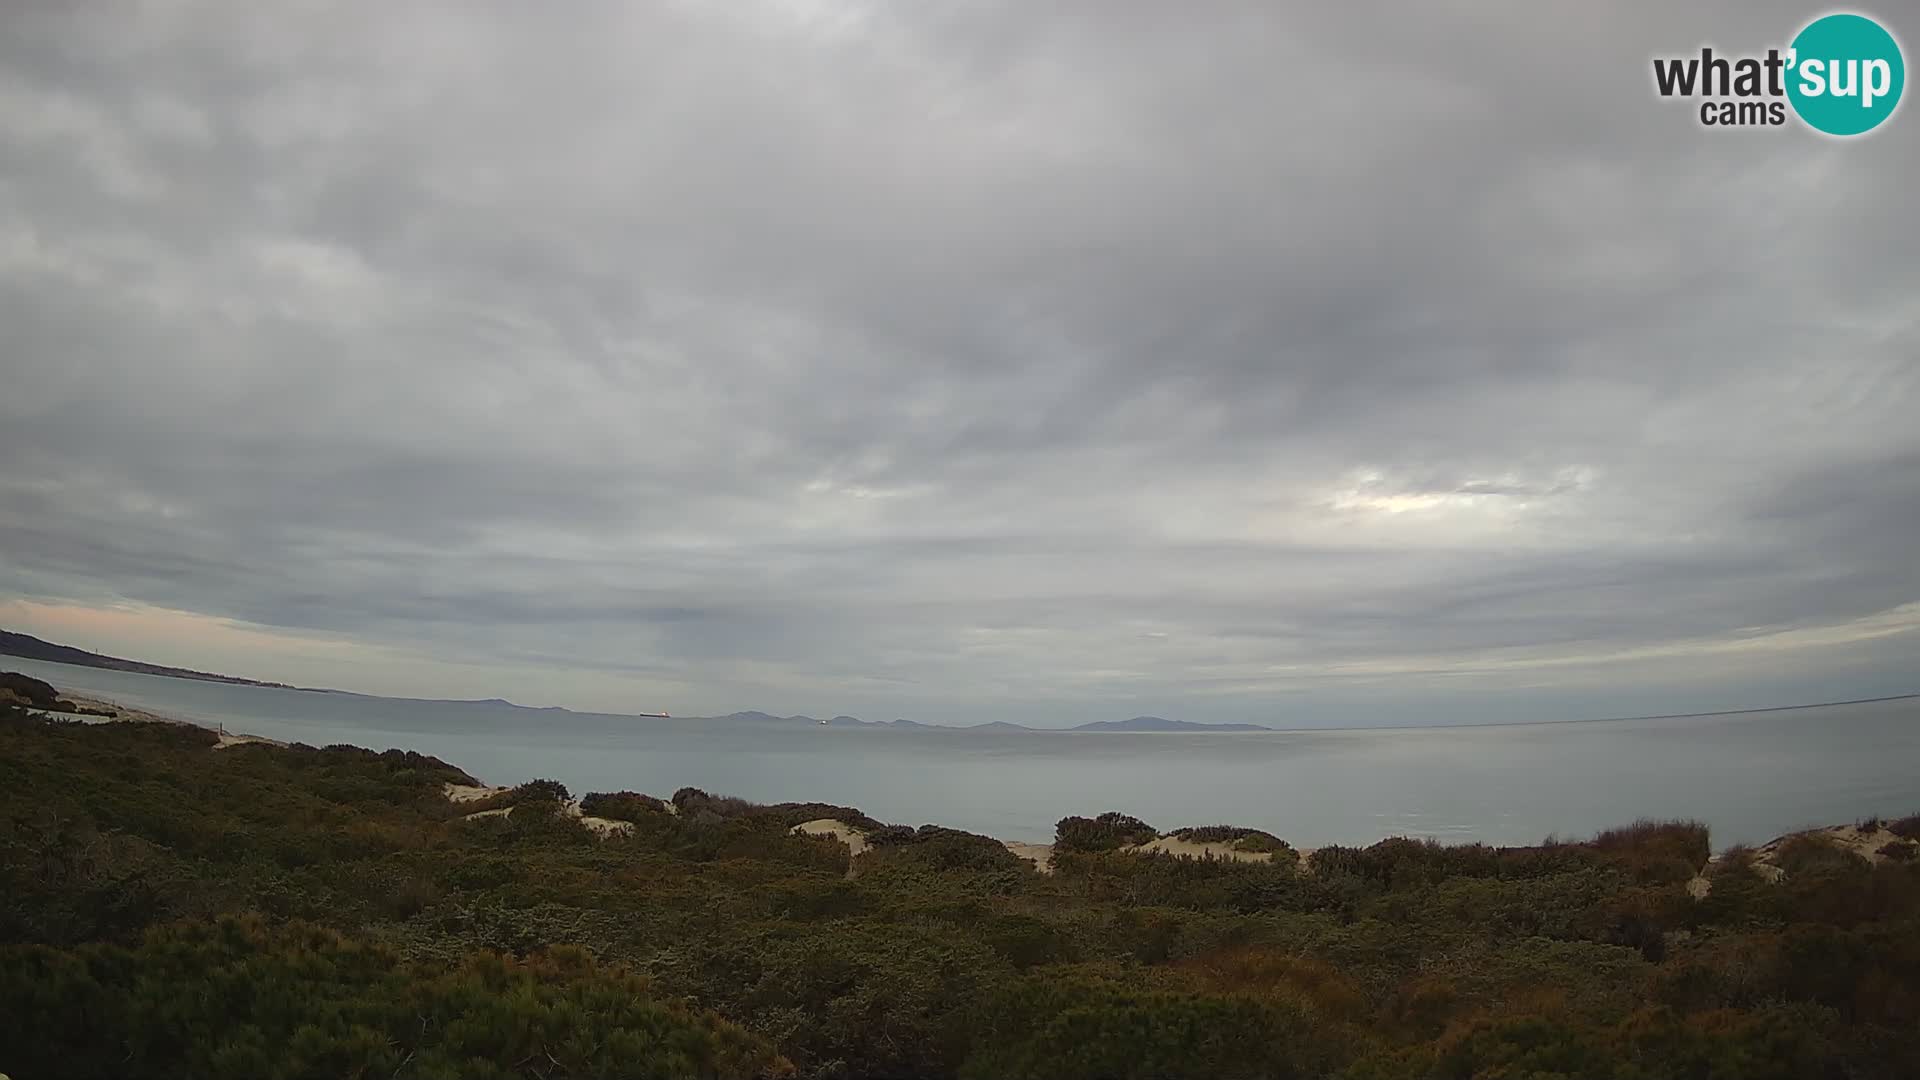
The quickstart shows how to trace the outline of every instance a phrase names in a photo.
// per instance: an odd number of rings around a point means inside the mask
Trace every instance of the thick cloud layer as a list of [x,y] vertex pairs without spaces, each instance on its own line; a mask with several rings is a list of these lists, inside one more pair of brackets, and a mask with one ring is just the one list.
[[[1712,132],[1651,91],[1650,56],[1781,44],[1810,13],[1790,6],[1406,8],[1392,18],[1328,5],[1171,5],[481,4],[23,4],[0,35],[0,588],[23,614],[122,606],[164,625],[206,615],[248,628],[250,674],[433,696],[506,693],[579,706],[796,709],[1060,722],[1150,710],[1205,720],[1572,715],[1909,690],[1920,624],[1920,224],[1910,195],[1920,151],[1910,107],[1870,139],[1830,141],[1798,128]],[[216,641],[182,634],[168,659],[205,666]]]

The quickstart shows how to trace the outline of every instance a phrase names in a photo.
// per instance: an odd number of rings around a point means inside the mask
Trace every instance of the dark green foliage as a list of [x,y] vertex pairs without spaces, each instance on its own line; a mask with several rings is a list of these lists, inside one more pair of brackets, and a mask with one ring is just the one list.
[[590,793],[582,797],[579,807],[584,815],[638,823],[651,815],[669,813],[669,808],[667,803],[655,797],[635,792],[619,792],[615,793]]
[[902,837],[894,828],[879,830],[876,835],[885,834],[884,842],[875,846],[878,858],[906,862],[934,869],[994,869],[1015,870],[1029,868],[1031,864],[1013,854],[999,841],[982,835],[926,824]]
[[570,800],[570,793],[564,784],[550,779],[536,779],[522,784],[514,789],[514,793],[520,802],[530,802],[543,801],[564,803]]
[[973,1023],[996,1034],[976,1045],[961,1068],[960,1076],[980,1080],[1205,1080],[1222,1077],[1286,1079],[1324,1076],[1341,1056],[1341,1048],[1304,1008],[1245,996],[1144,989],[1097,980],[1049,975],[1029,978],[1005,988],[985,1001]]
[[615,969],[602,969],[582,950],[562,948],[525,961],[479,952],[452,967],[405,965],[390,950],[362,945],[329,930],[299,923],[273,928],[257,918],[223,920],[152,932],[135,948],[91,944],[69,952],[31,945],[0,948],[0,1013],[20,1038],[10,1040],[6,1066],[28,1076],[92,1077],[161,1076],[208,1078],[387,1076],[438,1077],[764,1077],[791,1071],[767,1043],[712,1015],[657,1000],[644,980]]
[[1057,823],[1055,848],[1076,852],[1102,852],[1149,842],[1159,837],[1158,832],[1138,819],[1119,812],[1105,812],[1092,819],[1070,816]]
[[1233,826],[1216,825],[1212,826],[1193,827],[1174,830],[1170,835],[1181,840],[1196,843],[1227,843],[1240,852],[1277,854],[1293,852],[1291,846],[1281,839],[1261,830]]
[[[895,828],[833,803],[760,804],[683,789],[672,812],[635,792],[587,795],[585,812],[632,822],[631,834],[600,840],[565,813],[559,785],[530,784],[497,797],[513,814],[460,821],[487,803],[448,804],[442,788],[474,781],[443,761],[398,751],[244,745],[212,753],[212,734],[176,725],[50,723],[0,705],[0,1073],[27,1076],[743,1076],[791,1065],[808,1080],[954,1076],[1480,1078],[1840,1077],[1891,1080],[1920,1074],[1920,864],[1884,857],[1877,865],[1818,844],[1775,852],[1793,869],[1775,885],[1737,851],[1712,864],[1706,899],[1687,893],[1706,839],[1694,825],[1642,824],[1581,842],[1506,849],[1394,839],[1362,848],[1325,848],[1302,870],[1279,839],[1222,825],[1184,832],[1192,840],[1276,846],[1281,861],[1201,861],[1121,850],[1153,837],[1153,829],[1121,814],[1066,820],[1050,876],[985,837],[937,827]],[[849,865],[845,846],[790,831],[819,817],[869,830],[872,848]]]
[[737,797],[712,795],[698,788],[686,787],[675,792],[672,801],[680,816],[691,821],[708,823],[726,819],[753,818],[763,819],[788,827],[819,819],[834,819],[867,831],[885,828],[884,824],[851,807],[815,802],[761,805]]
[[1707,863],[1711,853],[1709,831],[1704,824],[1692,821],[1642,819],[1629,826],[1604,831],[1585,845],[1614,859],[1639,881],[1684,882]]

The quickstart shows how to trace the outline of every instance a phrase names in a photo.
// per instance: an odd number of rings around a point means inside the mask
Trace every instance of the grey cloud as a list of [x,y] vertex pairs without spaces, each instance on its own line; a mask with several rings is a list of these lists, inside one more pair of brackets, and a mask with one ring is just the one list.
[[[1794,132],[1706,133],[1647,86],[1647,58],[1713,42],[1764,49],[1805,17],[1789,4],[1548,13],[1518,4],[1494,20],[1434,6],[1386,20],[1329,8],[864,7],[830,20],[792,6],[410,4],[379,12],[211,5],[23,9],[0,51],[0,323],[8,327],[0,439],[0,592],[53,601],[131,600],[467,661],[548,665],[580,672],[570,704],[626,700],[626,680],[666,680],[703,704],[851,710],[1017,708],[1035,720],[1124,700],[1251,716],[1297,694],[1343,709],[1347,671],[1492,666],[1521,651],[1563,661],[1570,686],[1588,658],[1865,620],[1920,599],[1912,548],[1916,403],[1911,120],[1857,145]],[[1891,680],[1903,637],[1801,654],[1801,667]],[[420,687],[422,693],[491,695],[502,687]]]

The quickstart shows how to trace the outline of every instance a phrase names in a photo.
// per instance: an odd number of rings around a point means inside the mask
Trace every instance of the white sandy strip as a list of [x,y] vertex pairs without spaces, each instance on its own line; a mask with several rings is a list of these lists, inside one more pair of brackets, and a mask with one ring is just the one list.
[[1164,853],[1186,858],[1258,862],[1273,862],[1273,852],[1251,852],[1239,850],[1233,847],[1232,842],[1193,842],[1169,836],[1160,838],[1148,843],[1121,849],[1125,851],[1140,853]]
[[[634,829],[633,822],[583,815],[577,798],[564,803],[563,813],[602,837],[630,834]],[[512,790],[512,788],[453,784],[449,783],[443,786],[448,800],[457,804],[477,801]],[[513,806],[474,812],[463,816],[462,820],[473,820],[491,817],[505,817],[511,814]]]
[[113,710],[116,716],[104,717],[57,713],[48,713],[44,715],[93,723],[134,722],[165,723],[202,728],[216,733],[217,740],[212,749],[220,750],[239,745],[256,744],[287,746],[285,742],[255,735],[230,733],[219,726],[210,726],[200,722],[183,720],[62,689],[60,694],[80,707]]

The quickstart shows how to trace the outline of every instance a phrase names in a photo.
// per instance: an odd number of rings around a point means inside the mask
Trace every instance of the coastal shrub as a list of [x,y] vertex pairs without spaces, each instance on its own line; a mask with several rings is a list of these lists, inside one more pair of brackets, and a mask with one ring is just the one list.
[[[877,866],[883,862],[923,866],[939,870],[1001,870],[1016,871],[1030,869],[1032,864],[1016,856],[1001,842],[990,837],[927,824],[912,832],[910,838],[904,838],[892,828],[877,831],[885,833],[886,839],[869,853],[870,865]],[[867,840],[871,846],[874,840],[871,834]]]
[[1181,971],[1192,976],[1206,988],[1223,992],[1242,993],[1305,1007],[1321,1020],[1346,1023],[1364,1020],[1373,1010],[1365,987],[1324,959],[1302,954],[1298,949],[1268,945],[1236,945],[1189,958],[1179,965]]
[[912,827],[897,825],[884,825],[867,833],[866,838],[868,845],[873,848],[891,847],[914,843],[918,838],[918,832]]
[[1481,844],[1443,846],[1434,841],[1399,837],[1386,839],[1363,849],[1330,844],[1314,852],[1313,864],[1315,875],[1332,879],[1346,877],[1356,879],[1371,890],[1385,891],[1436,883],[1454,877],[1494,877],[1502,874],[1501,854]]
[[1920,840],[1920,813],[1887,823],[1887,829],[1900,837],[1911,840]]
[[1792,878],[1826,872],[1841,872],[1865,866],[1865,860],[1836,844],[1827,837],[1814,833],[1802,833],[1787,838],[1775,852],[1773,862]]
[[1071,934],[1054,922],[1029,915],[1014,913],[989,918],[981,922],[980,939],[1016,969],[1023,971],[1037,966],[1073,962],[1079,958],[1079,952]]
[[409,967],[390,951],[303,923],[271,928],[257,919],[231,919],[156,932],[138,947],[88,946],[70,953],[31,945],[0,948],[0,1011],[11,1029],[33,1037],[8,1041],[6,1066],[22,1075],[82,1078],[157,1075],[235,1078],[265,1076],[535,1076],[693,1075],[746,1079],[792,1073],[768,1044],[718,1017],[654,998],[644,980],[565,948],[523,961],[482,952],[449,969]]
[[1094,818],[1071,816],[1062,819],[1056,824],[1055,848],[1079,852],[1102,852],[1147,843],[1159,837],[1158,832],[1137,818],[1118,812],[1105,812]]
[[1707,864],[1711,854],[1710,837],[1708,827],[1698,821],[1642,819],[1628,826],[1602,831],[1585,845],[1607,856],[1641,882],[1684,882]]
[[655,797],[635,792],[623,791],[615,793],[590,793],[581,797],[580,808],[582,813],[591,816],[637,823],[646,820],[651,816],[670,812],[667,803]]
[[680,816],[690,822],[701,824],[744,816],[755,808],[755,804],[736,797],[716,796],[698,788],[684,787],[674,793],[671,800]]
[[518,803],[545,802],[565,803],[571,799],[570,793],[565,785],[558,781],[547,779],[535,779],[516,786],[512,791]]
[[1222,825],[1180,828],[1168,834],[1179,840],[1200,844],[1229,843],[1235,850],[1253,853],[1276,853],[1293,850],[1290,845],[1269,833],[1257,829]]
[[1035,976],[1024,979],[986,998],[972,1024],[996,1034],[974,1044],[959,1074],[971,1080],[1210,1080],[1217,1077],[1307,1078],[1327,1075],[1342,1056],[1340,1048],[1305,1010],[1286,1002],[1262,1001],[1248,996],[1137,989],[1097,979]]
[[[1696,856],[1659,829],[1626,829],[1610,841],[1495,848],[1404,840],[1323,851],[1310,875],[1276,864],[1062,848],[1044,876],[988,838],[944,829],[877,828],[851,879],[844,848],[793,835],[786,821],[859,815],[828,803],[755,804],[697,793],[701,820],[641,809],[630,836],[598,842],[551,797],[528,800],[510,816],[457,825],[440,786],[467,777],[446,763],[400,751],[254,746],[210,753],[213,734],[181,725],[52,723],[0,704],[0,1069],[15,1075],[395,1075],[443,1076],[732,1075],[697,1048],[744,1040],[766,1054],[755,1066],[816,1080],[1003,1075],[1449,1077],[1734,1077],[1780,1075],[1906,1080],[1920,1067],[1920,863],[1815,854],[1783,881],[1739,849],[1711,864],[1712,892],[1695,902],[1671,876]],[[606,1032],[640,1029],[635,1051],[610,1064],[590,1048]],[[11,1033],[45,1027],[50,1037],[17,1056]],[[692,1057],[656,1060],[652,1031]],[[1128,822],[1088,818],[1107,844]],[[575,946],[598,959],[578,970],[559,946]],[[546,1041],[578,1039],[579,1060]]]
[[813,820],[828,819],[840,821],[865,831],[881,829],[884,825],[856,808],[820,802],[792,802],[762,805],[738,797],[713,795],[699,788],[683,787],[674,793],[672,801],[681,817],[695,823],[710,823],[720,820],[753,817],[771,821],[788,828]]
[[1876,854],[1884,858],[1898,862],[1908,862],[1915,859],[1916,854],[1920,854],[1920,846],[1911,841],[1899,841],[1885,844],[1876,850]]
[[1316,877],[1302,877],[1289,866],[1252,861],[1186,859],[1163,853],[1081,852],[1056,848],[1053,855],[1054,879],[1075,882],[1086,897],[1129,906],[1142,905],[1205,911],[1220,910],[1247,913],[1271,909],[1296,911],[1327,910],[1337,906],[1337,887]]
[[883,823],[865,814],[857,808],[817,802],[789,802],[759,806],[752,806],[748,813],[772,818],[788,828],[809,821],[831,818],[867,832],[884,827]]
[[1431,1078],[1610,1077],[1687,1077],[1702,1080],[1795,1080],[1851,1074],[1831,1041],[1832,1017],[1816,1009],[1784,1008],[1757,1014],[1707,1013],[1685,1016],[1661,1009],[1640,1010],[1616,1024],[1604,1024],[1547,1010],[1529,1015],[1491,1016],[1453,1027],[1430,1045],[1381,1053],[1348,1069],[1345,1080],[1427,1080]]
[[1285,841],[1264,832],[1253,830],[1233,841],[1233,845],[1236,850],[1252,853],[1261,853],[1277,855],[1292,852],[1293,848]]

